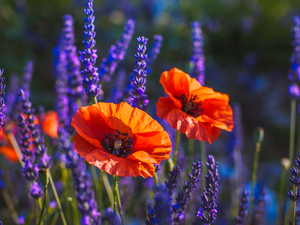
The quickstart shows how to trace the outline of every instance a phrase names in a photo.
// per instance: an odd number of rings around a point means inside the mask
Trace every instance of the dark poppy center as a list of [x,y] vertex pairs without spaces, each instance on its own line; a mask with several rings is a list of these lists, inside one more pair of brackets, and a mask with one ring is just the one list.
[[174,96],[182,103],[182,107],[181,110],[190,115],[194,117],[197,117],[201,115],[203,110],[202,107],[201,109],[202,104],[197,95],[194,95],[188,96],[184,94],[183,93],[180,97]]
[[129,155],[133,153],[133,150],[132,150],[134,146],[133,143],[134,139],[129,136],[128,133],[124,133],[119,131],[120,130],[116,130],[114,134],[110,133],[104,135],[104,139],[102,140],[101,144],[105,152],[106,152],[113,155],[124,158],[128,157]]

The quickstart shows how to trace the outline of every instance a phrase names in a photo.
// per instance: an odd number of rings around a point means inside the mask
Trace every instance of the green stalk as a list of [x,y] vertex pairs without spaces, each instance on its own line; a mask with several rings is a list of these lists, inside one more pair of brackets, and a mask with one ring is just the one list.
[[174,156],[173,161],[175,167],[177,163],[178,146],[179,146],[180,133],[177,129],[176,139],[176,143],[174,152]]
[[7,190],[6,189],[2,189],[2,194],[5,202],[8,208],[10,214],[14,222],[14,223],[18,224],[19,222],[18,216],[16,211],[12,200]]
[[257,177],[257,171],[259,158],[259,154],[261,149],[261,143],[257,141],[256,146],[255,154],[254,158],[252,174],[251,186],[250,197],[250,203],[248,216],[248,220],[247,224],[250,224],[251,220],[252,213],[253,209],[254,199],[254,189]]
[[[293,201],[292,204],[292,225],[295,225],[295,221],[296,209],[296,201]],[[293,187],[293,193],[297,194],[297,188],[294,184]]]
[[124,225],[123,213],[122,208],[121,200],[118,186],[118,182],[117,185],[117,192],[118,206],[118,210],[120,214],[122,223],[122,225]]
[[294,161],[294,157],[295,139],[295,134],[296,116],[296,105],[297,101],[294,99],[292,99],[291,102],[291,109],[290,126],[290,132],[289,149],[289,158],[290,162],[292,162]]
[[290,167],[290,163],[289,159],[285,158],[281,160],[282,167],[282,171],[281,175],[279,191],[278,203],[277,216],[276,225],[281,225],[283,221],[281,220],[283,219],[282,216],[284,215],[283,211],[283,205],[282,203],[284,199],[285,195],[285,187],[287,172],[288,171]]
[[38,225],[41,225],[42,220],[45,209],[47,197],[48,194],[47,185],[44,185],[44,195],[42,207],[40,214]]
[[[291,102],[290,122],[290,131],[289,148],[289,159],[291,163],[294,161],[295,136],[295,129],[296,119],[297,101],[294,99],[292,99]],[[288,222],[292,207],[291,202],[289,202],[289,206],[288,211],[285,215],[285,219],[284,220],[286,224]],[[285,188],[287,184],[284,184]],[[286,208],[284,204],[284,209]]]
[[103,199],[102,192],[103,186],[102,188],[103,178],[103,170],[100,169],[99,177],[98,186],[98,191],[99,207],[99,212],[102,212],[102,207],[103,201],[102,203]]
[[114,211],[117,215],[117,184],[118,186],[117,181],[117,175],[113,175],[114,179]]
[[156,171],[154,175],[154,181],[156,187],[158,184],[158,179]]
[[93,165],[89,165],[91,166],[91,170],[93,179],[93,182],[95,186],[95,191],[96,197],[97,199],[98,189],[98,179],[96,169],[97,168]]
[[114,198],[112,189],[107,176],[107,173],[103,171],[103,172],[102,176],[103,175],[102,179],[103,177],[103,182],[107,193],[111,204],[112,209],[114,205]]
[[22,167],[24,167],[25,163],[22,160],[23,157],[22,154],[21,150],[15,137],[13,133],[11,132],[10,132],[7,134],[10,141],[18,157],[18,159]]
[[56,200],[59,211],[62,219],[63,225],[67,225],[66,221],[61,205],[56,189],[53,181],[52,176],[49,170],[49,179],[53,192],[54,195]]
[[204,165],[202,168],[202,188],[205,188],[206,185],[206,181],[205,176],[207,172],[207,168],[205,163],[206,163],[207,156],[206,155],[206,147],[205,142],[202,141],[200,144],[201,148],[201,158],[202,162]]
[[188,142],[188,154],[189,156],[188,167],[189,169],[192,165],[193,159],[194,148],[194,144],[195,140],[191,139],[189,139]]

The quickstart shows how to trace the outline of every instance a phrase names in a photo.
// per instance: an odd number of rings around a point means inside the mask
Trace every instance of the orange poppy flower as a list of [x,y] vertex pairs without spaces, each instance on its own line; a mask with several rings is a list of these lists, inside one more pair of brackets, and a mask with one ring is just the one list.
[[213,89],[206,87],[202,87],[198,81],[182,71],[176,68],[174,68],[169,71],[163,72],[160,79],[160,82],[163,86],[165,91],[169,97],[160,97],[156,105],[158,117],[167,120],[170,125],[181,133],[185,133],[189,139],[197,139],[201,141],[208,141],[211,143],[219,137],[220,133],[220,129],[232,131],[233,127],[233,115],[231,107],[228,104],[229,99],[228,95],[213,91]]
[[44,134],[45,134],[52,138],[57,138],[58,130],[59,125],[58,116],[57,112],[53,111],[47,111],[40,117],[41,128]]
[[82,107],[77,111],[72,119],[71,124],[76,130],[78,134],[75,135],[73,141],[75,148],[82,157],[88,162],[112,175],[116,175],[125,177],[130,176],[141,176],[145,178],[149,176],[153,176],[155,172],[154,164],[159,164],[163,159],[168,159],[171,151],[171,142],[167,133],[158,122],[153,119],[146,113],[140,109],[131,107],[128,103],[123,102],[119,104],[107,103],[98,103],[91,106]]
[[13,133],[15,133],[17,129],[17,125],[13,122],[9,122],[4,128],[0,130],[0,153],[4,155],[8,161],[9,161],[12,163],[18,162],[18,158],[17,154],[14,149],[9,139],[9,138],[5,132],[4,129],[11,129]]

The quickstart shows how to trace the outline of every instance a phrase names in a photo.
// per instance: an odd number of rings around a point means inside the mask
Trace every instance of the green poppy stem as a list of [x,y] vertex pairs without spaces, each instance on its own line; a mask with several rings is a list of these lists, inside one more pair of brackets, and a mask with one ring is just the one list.
[[117,179],[117,175],[113,175],[114,179],[114,212],[117,213],[117,187],[118,189],[117,185],[118,187]]
[[44,195],[42,207],[40,214],[38,225],[41,225],[42,220],[45,209],[47,197],[48,193],[47,186],[46,184],[44,187]]
[[290,126],[290,132],[289,149],[289,158],[290,162],[292,162],[294,161],[294,157],[295,139],[295,135],[296,117],[296,107],[297,101],[294,99],[292,99],[291,102],[291,109]]
[[207,172],[206,161],[207,156],[206,155],[206,146],[205,142],[202,141],[200,144],[201,150],[201,159],[204,166],[202,168],[202,188],[205,188],[206,184],[206,181],[205,176]]
[[250,197],[250,203],[248,216],[248,220],[247,224],[250,224],[253,210],[254,198],[254,189],[257,177],[257,171],[259,158],[259,154],[261,149],[261,143],[257,142],[256,145],[255,155],[254,158],[252,174],[251,186]]
[[124,225],[123,216],[122,208],[121,206],[121,202],[118,186],[118,176],[116,175],[112,176],[114,177],[114,211],[117,215],[117,203],[118,205],[118,210],[120,214],[122,223],[122,225]]
[[59,210],[60,214],[63,224],[63,225],[67,225],[67,224],[62,208],[57,192],[53,181],[52,176],[49,170],[49,178],[50,184],[52,188],[55,199],[57,203],[57,206]]
[[174,156],[173,161],[175,167],[177,163],[178,146],[179,146],[180,133],[177,129],[176,139],[176,143],[174,152]]
[[188,142],[188,152],[189,156],[188,154],[189,158],[188,163],[188,167],[189,169],[192,165],[193,159],[194,148],[194,144],[195,140],[191,139],[189,139]]
[[103,186],[102,188],[103,178],[103,170],[100,169],[99,177],[98,186],[98,191],[99,207],[99,212],[102,212],[103,199],[102,192]]

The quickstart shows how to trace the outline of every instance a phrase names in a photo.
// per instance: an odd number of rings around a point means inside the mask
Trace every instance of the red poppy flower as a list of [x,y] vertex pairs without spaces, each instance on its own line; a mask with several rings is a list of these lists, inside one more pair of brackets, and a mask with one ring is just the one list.
[[52,138],[57,138],[58,130],[59,125],[58,116],[57,112],[53,111],[47,111],[40,117],[41,128],[44,134],[45,134]]
[[7,134],[6,134],[4,130],[11,129],[13,133],[15,133],[17,129],[17,125],[13,122],[11,122],[7,124],[0,130],[0,153],[4,155],[8,161],[9,161],[12,163],[18,162],[18,158],[17,154],[14,149]]
[[171,142],[166,131],[164,131],[160,124],[143,111],[137,108],[133,108],[128,104],[123,102],[117,105],[112,103],[98,103],[91,106],[83,107],[77,111],[72,119],[71,125],[75,128],[78,134],[75,135],[73,141],[75,148],[82,157],[88,162],[112,175],[116,175],[125,177],[130,176],[141,176],[145,178],[149,176],[153,176],[155,172],[154,164],[159,164],[163,159],[168,159],[171,149]]
[[160,79],[160,82],[163,86],[165,91],[169,97],[160,97],[156,105],[157,109],[157,116],[168,121],[171,126],[179,131],[186,134],[189,139],[197,139],[201,141],[208,141],[211,143],[217,139],[220,134],[220,129],[232,131],[233,127],[233,115],[231,107],[228,104],[229,99],[228,95],[213,91],[213,89],[206,87],[202,87],[198,81],[182,71],[176,68],[174,68],[169,71],[163,72]]

